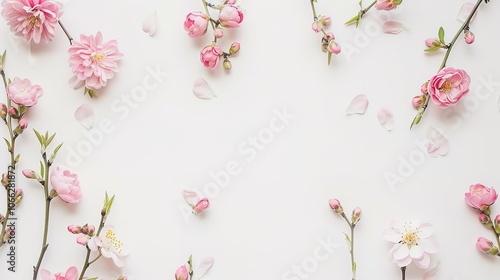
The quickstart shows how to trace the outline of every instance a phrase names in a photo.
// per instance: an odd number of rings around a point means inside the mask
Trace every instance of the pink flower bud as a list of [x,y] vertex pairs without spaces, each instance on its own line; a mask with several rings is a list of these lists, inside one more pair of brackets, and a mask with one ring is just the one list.
[[320,20],[315,20],[312,24],[311,29],[312,27],[313,31],[317,33],[321,31],[323,27],[323,26]]
[[476,246],[478,250],[486,254],[495,255],[497,255],[499,251],[499,250],[495,245],[494,247],[493,242],[485,238],[481,237],[479,237],[476,243]]
[[8,174],[7,173],[3,173],[2,175],[1,182],[4,187],[7,187],[9,184]]
[[189,273],[188,272],[186,265],[182,265],[184,266],[179,267],[176,272],[175,275],[175,280],[188,280]]
[[26,178],[31,179],[35,179],[36,177],[36,176],[33,170],[25,169],[26,170],[22,170],[22,173]]
[[233,42],[230,47],[229,51],[230,55],[236,54],[240,49],[240,43],[238,42]]
[[2,103],[0,103],[0,116],[2,119],[6,119],[5,118],[7,114],[7,110],[8,112],[6,105]]
[[209,200],[206,198],[202,198],[193,208],[193,212],[194,214],[198,214],[209,207]]
[[224,32],[223,29],[219,28],[216,28],[214,31],[214,36],[217,38],[222,38],[224,36]]
[[341,214],[344,212],[342,207],[338,199],[330,199],[329,202],[330,207],[336,212],[336,213]]
[[422,84],[421,88],[421,92],[426,95],[428,94],[428,89],[429,81],[425,82],[424,84]]
[[81,245],[83,246],[87,245],[88,241],[89,241],[89,237],[88,236],[84,234],[80,234],[77,238],[76,242]]
[[430,48],[431,47],[439,46],[442,44],[435,38],[429,38],[425,40],[425,42],[426,46]]
[[335,54],[339,54],[341,52],[341,48],[340,45],[335,42],[336,41],[332,39],[329,43],[328,45],[328,49],[331,53]]
[[424,97],[422,96],[414,96],[412,100],[412,106],[417,110],[419,110],[421,107],[424,101]]
[[320,20],[322,25],[325,26],[327,26],[331,24],[331,17],[329,16],[320,16],[319,19]]
[[79,226],[73,225],[71,225],[67,227],[68,231],[74,234],[80,234],[81,232],[81,227]]
[[492,222],[489,216],[482,212],[478,214],[478,218],[481,223],[486,227],[491,229],[493,227]]
[[498,234],[500,234],[500,214],[496,216],[494,220],[495,228],[495,232]]
[[27,128],[28,126],[28,122],[26,118],[21,118],[19,122],[19,127],[23,130]]
[[23,193],[24,194],[22,189],[21,188],[17,188],[15,193],[14,200],[15,205],[18,205],[21,201],[23,197]]
[[232,66],[231,62],[227,59],[226,58],[223,62],[223,66],[225,70],[229,70],[233,67]]
[[8,110],[8,113],[12,118],[17,119],[19,118],[19,113],[17,109],[15,107],[11,106]]
[[468,44],[472,44],[474,41],[475,39],[475,35],[470,31],[468,30],[464,32],[465,42]]
[[357,207],[355,208],[354,208],[352,212],[352,216],[351,218],[352,224],[356,224],[360,219],[360,217],[362,213],[362,212],[361,208]]

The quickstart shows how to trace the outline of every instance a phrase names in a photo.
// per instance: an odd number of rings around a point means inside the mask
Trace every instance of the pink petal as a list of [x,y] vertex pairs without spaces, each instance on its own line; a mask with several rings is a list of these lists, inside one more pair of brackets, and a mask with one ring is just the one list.
[[[409,250],[407,245],[403,244],[399,244],[399,245],[393,252],[393,256],[395,260],[402,260],[406,258],[410,255],[410,250]],[[396,245],[398,245],[397,243]]]
[[208,84],[203,78],[198,78],[194,83],[193,92],[195,96],[201,99],[208,100],[212,99],[213,98],[217,96],[215,94]]
[[438,280],[439,278],[439,273],[440,263],[437,263],[435,266],[424,272],[423,276],[423,280]]
[[77,89],[83,86],[84,85],[84,81],[78,79],[76,75],[74,75],[68,80],[68,84],[71,88],[76,89]]
[[387,34],[397,34],[407,29],[405,27],[402,23],[395,21],[387,21],[383,24],[382,28],[383,32]]
[[365,94],[359,94],[352,100],[346,109],[346,114],[350,115],[353,114],[363,114],[366,112],[369,102]]
[[194,206],[197,204],[200,199],[200,198],[197,192],[187,190],[183,190],[182,193],[183,196],[185,200],[189,205]]
[[[470,13],[472,12],[473,8],[476,5],[473,3],[464,3],[460,9],[458,13],[456,18],[461,22],[465,22]],[[472,21],[475,17],[477,13],[478,12],[476,12],[471,20]]]
[[430,258],[429,254],[425,253],[424,253],[421,259],[415,259],[413,260],[416,265],[417,266],[421,268],[426,269],[429,267],[430,263]]
[[429,127],[427,133],[427,137],[429,141],[428,148],[427,146],[427,151],[429,155],[435,158],[437,158],[439,155],[444,156],[449,152],[449,143],[447,139],[438,131],[434,128],[433,127]]
[[95,116],[94,111],[91,105],[87,104],[83,104],[77,108],[74,114],[76,120],[83,126],[87,129],[90,129],[93,125],[95,120]]
[[154,11],[154,12],[147,16],[145,20],[143,22],[142,27],[143,31],[149,35],[149,36],[153,36],[156,33],[157,29],[157,11]]
[[198,279],[201,279],[208,271],[212,266],[214,263],[214,258],[212,257],[205,257],[200,263],[198,267],[198,273],[197,271],[198,277]]
[[378,116],[378,120],[382,127],[386,129],[388,131],[392,131],[394,126],[393,117],[392,113],[387,109],[386,108],[382,108],[378,113],[377,118]]

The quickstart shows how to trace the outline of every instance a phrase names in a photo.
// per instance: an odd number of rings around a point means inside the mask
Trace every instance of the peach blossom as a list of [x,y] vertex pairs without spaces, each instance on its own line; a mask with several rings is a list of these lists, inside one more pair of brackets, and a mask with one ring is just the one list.
[[489,208],[489,206],[493,204],[496,200],[498,196],[496,192],[492,186],[492,188],[488,188],[481,184],[476,184],[469,187],[469,192],[465,194],[465,200],[468,205],[478,210],[483,211]]
[[377,0],[377,4],[376,2],[375,7],[378,10],[390,10],[395,9],[400,3],[401,5],[402,0]]
[[67,203],[78,203],[81,197],[81,189],[79,183],[78,178],[76,174],[72,174],[69,170],[62,170],[58,167],[51,172],[50,177],[50,182],[53,189],[62,200]]
[[63,276],[61,273],[57,273],[53,274],[49,271],[44,269],[42,269],[40,273],[41,277],[42,280],[76,280],[78,276],[78,271],[76,267],[73,266],[69,268],[68,269]]
[[220,10],[218,18],[219,18],[220,25],[227,28],[234,28],[239,27],[239,26],[243,19],[243,14],[236,6],[230,5],[226,5]]
[[39,97],[43,95],[43,89],[38,85],[33,85],[29,79],[21,79],[16,77],[7,87],[7,93],[9,98],[16,104],[21,105],[26,107],[30,107],[35,106],[37,102]]
[[175,280],[188,280],[189,274],[188,270],[186,266],[187,265],[181,265],[183,266],[179,267],[175,273]]
[[440,107],[445,108],[451,106],[455,104],[465,95],[469,92],[470,78],[468,74],[463,70],[450,67],[445,67],[438,73],[430,79],[428,86],[428,91],[434,103]]
[[193,37],[197,37],[201,36],[205,34],[207,30],[209,17],[206,15],[200,12],[192,12],[188,14],[187,14],[186,18],[184,22],[184,29],[188,32],[188,36]]
[[209,200],[206,198],[202,198],[201,200],[197,202],[195,206],[193,208],[193,212],[194,214],[198,214],[202,212],[204,210],[208,208],[210,204],[209,205]]
[[200,59],[204,66],[213,69],[218,65],[220,58],[221,53],[222,55],[222,50],[219,46],[215,44],[210,45],[203,48],[200,54]]

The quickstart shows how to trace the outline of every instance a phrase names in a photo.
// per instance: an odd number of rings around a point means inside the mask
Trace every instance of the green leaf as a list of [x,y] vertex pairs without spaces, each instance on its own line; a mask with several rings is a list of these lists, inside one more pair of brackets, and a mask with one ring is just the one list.
[[411,130],[413,126],[418,124],[420,122],[423,115],[422,111],[421,113],[420,111],[415,117],[410,127]]
[[43,179],[45,177],[44,172],[44,165],[40,160],[40,175]]
[[62,143],[58,145],[54,150],[51,156],[52,160],[53,159],[56,157],[57,153],[62,146],[64,144]]
[[3,138],[5,141],[7,145],[8,150],[10,151],[11,147],[9,140],[8,140],[5,138]]
[[331,61],[332,53],[333,52],[327,51],[328,55],[328,65],[330,65]]
[[434,47],[430,47],[424,50],[426,52],[430,52],[438,50],[442,48],[443,47],[437,46],[432,46]]
[[362,2],[364,1],[360,0],[359,2],[359,6],[361,10],[363,9],[362,5],[363,3]]
[[355,16],[343,24],[348,25],[354,23],[356,23],[356,27],[358,26],[359,18],[359,14]]
[[17,155],[14,160],[15,163],[18,163],[20,158],[20,154],[17,154]]
[[4,51],[0,58],[0,65],[3,65],[5,60],[6,54],[6,50],[4,50]]
[[351,246],[351,241],[349,236],[345,233],[344,232],[346,242],[347,242],[349,249]]
[[47,146],[49,146],[52,141],[56,135],[56,133],[55,133],[49,137],[47,139],[48,133],[47,131],[46,136],[46,140],[47,138],[46,145]]
[[38,140],[42,146],[44,146],[44,142],[43,138],[38,131],[34,130],[34,132]]
[[446,44],[444,39],[445,33],[443,26],[442,28],[441,26],[438,32],[438,38],[440,42],[444,45]]

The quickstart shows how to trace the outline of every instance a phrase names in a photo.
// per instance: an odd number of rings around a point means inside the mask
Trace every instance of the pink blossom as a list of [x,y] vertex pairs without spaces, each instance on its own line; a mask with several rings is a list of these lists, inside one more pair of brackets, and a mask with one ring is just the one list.
[[453,105],[457,103],[463,96],[469,92],[470,78],[468,74],[463,70],[450,67],[446,67],[430,79],[428,86],[428,91],[434,103],[440,107],[445,108]]
[[36,177],[36,176],[33,170],[25,169],[26,170],[22,170],[22,173],[26,178],[31,179],[35,179]]
[[182,265],[184,266],[179,267],[176,272],[175,275],[175,280],[187,280],[189,276],[188,271],[186,265]]
[[192,12],[188,14],[187,14],[186,18],[184,22],[184,29],[188,32],[188,36],[193,37],[198,37],[205,34],[207,30],[209,17],[206,15],[200,12]]
[[124,263],[120,258],[128,255],[128,250],[121,240],[118,239],[115,231],[113,226],[106,225],[102,230],[99,237],[94,236],[89,239],[87,245],[91,251],[99,251],[103,257],[112,259],[113,263],[118,267],[123,267]]
[[219,46],[215,44],[210,45],[203,48],[200,54],[200,59],[204,66],[213,69],[218,65],[220,58],[221,53],[222,55],[222,50]]
[[21,79],[16,77],[7,87],[7,93],[9,98],[15,103],[26,107],[30,107],[36,105],[38,98],[43,95],[43,89],[38,85],[33,85],[29,79]]
[[67,227],[68,231],[74,234],[80,234],[81,232],[81,227],[79,226],[73,225],[71,225]]
[[243,14],[236,6],[230,5],[226,5],[220,10],[219,17],[218,16],[219,20],[221,26],[228,28],[235,28],[240,26],[238,25],[242,22],[243,18]]
[[81,190],[78,179],[76,174],[72,174],[69,170],[62,170],[58,167],[51,172],[50,177],[50,182],[53,189],[62,200],[67,203],[75,203],[79,202],[81,195]]
[[480,251],[486,254],[496,255],[499,253],[499,249],[495,246],[494,247],[493,242],[485,238],[481,237],[479,237],[476,243],[476,248]]
[[53,40],[56,26],[62,13],[58,2],[46,0],[2,0],[2,10],[1,14],[6,20],[12,32],[19,36],[23,37],[26,44],[30,43],[32,41],[37,44],[41,42],[47,43]]
[[64,276],[59,273],[53,274],[49,271],[44,269],[42,269],[40,274],[42,280],[76,280],[78,276],[78,271],[76,267],[72,266],[73,267],[68,268]]
[[25,129],[28,127],[28,122],[26,118],[21,118],[18,125],[19,125],[20,128],[24,130]]
[[329,51],[334,54],[339,54],[341,51],[341,46],[334,40],[330,40],[330,42],[328,44],[328,51]]
[[436,38],[429,38],[425,40],[425,42],[426,46],[430,48],[433,47],[442,46],[441,42]]
[[419,110],[422,105],[424,100],[423,96],[419,95],[420,96],[414,96],[412,100],[412,105],[415,109]]
[[193,212],[194,214],[198,214],[202,212],[204,210],[208,208],[210,204],[209,205],[209,200],[206,198],[201,198],[203,199],[199,200],[193,208]]
[[96,36],[90,35],[91,36],[80,35],[80,42],[75,41],[68,51],[70,55],[69,62],[72,71],[79,82],[84,82],[87,89],[94,90],[104,87],[117,71],[118,66],[118,62],[124,55],[118,51],[116,39],[107,42],[103,42],[103,38],[101,32],[97,32]]
[[217,38],[222,38],[224,36],[224,32],[222,28],[216,28],[214,31],[214,36]]
[[465,200],[468,205],[478,210],[483,211],[489,208],[489,206],[493,204],[496,200],[498,196],[496,192],[492,186],[492,188],[488,188],[481,184],[476,184],[469,187],[469,192],[465,194]]
[[391,10],[397,8],[398,5],[401,4],[402,0],[377,0],[375,7],[378,10]]
[[465,31],[464,37],[465,41],[467,44],[471,44],[475,41],[475,37],[474,33],[473,33],[470,31]]
[[343,213],[343,209],[341,205],[339,200],[337,199],[330,199],[329,202],[330,207],[336,212],[336,213],[341,214]]
[[353,209],[351,219],[352,223],[355,224],[360,220],[360,215],[361,217],[362,212],[361,208],[357,207]]

